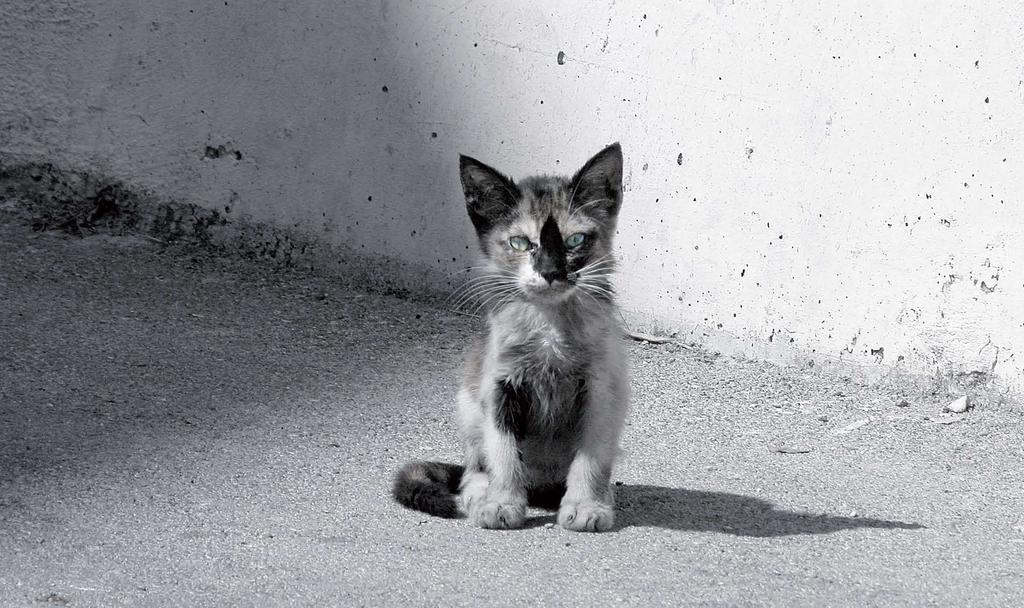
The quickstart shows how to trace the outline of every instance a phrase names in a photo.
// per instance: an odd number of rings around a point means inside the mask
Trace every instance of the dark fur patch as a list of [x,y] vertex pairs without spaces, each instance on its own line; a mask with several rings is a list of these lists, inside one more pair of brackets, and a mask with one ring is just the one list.
[[455,497],[464,471],[463,466],[437,462],[414,461],[403,466],[395,476],[392,493],[396,501],[405,507],[437,516],[448,518],[457,517],[458,513]]
[[566,281],[567,273],[566,248],[561,233],[556,222],[550,214],[541,229],[539,247],[534,263],[535,270],[550,283],[556,280]]
[[497,395],[494,414],[496,426],[500,431],[511,434],[518,440],[522,440],[527,434],[529,423],[529,418],[532,408],[533,396],[530,387],[524,384],[513,384],[508,378],[497,382]]
[[557,510],[566,491],[566,487],[565,483],[558,483],[528,489],[528,504],[531,506],[549,510]]
[[573,415],[577,417],[577,418],[581,416],[587,405],[589,393],[585,374],[581,374],[577,381],[577,388]]

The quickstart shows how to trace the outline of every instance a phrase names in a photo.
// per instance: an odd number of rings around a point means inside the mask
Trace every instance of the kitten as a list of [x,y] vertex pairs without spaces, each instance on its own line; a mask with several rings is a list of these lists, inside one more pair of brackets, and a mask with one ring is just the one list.
[[460,156],[460,169],[468,213],[479,238],[485,270],[474,284],[491,304],[487,319],[488,334],[469,349],[457,401],[459,432],[465,454],[464,467],[434,462],[410,462],[396,474],[393,497],[404,506],[444,517],[456,517],[460,510],[483,528],[517,528],[523,526],[528,504],[558,509],[557,522],[564,528],[579,531],[606,531],[614,524],[614,501],[610,478],[628,406],[629,389],[622,332],[609,278],[614,266],[612,240],[622,197],[622,153],[616,142],[592,157],[572,178],[541,176],[515,182],[475,159]]

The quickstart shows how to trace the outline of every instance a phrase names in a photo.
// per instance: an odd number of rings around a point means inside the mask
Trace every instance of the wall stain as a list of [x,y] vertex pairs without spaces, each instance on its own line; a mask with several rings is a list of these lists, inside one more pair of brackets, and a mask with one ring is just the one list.
[[214,146],[206,145],[202,157],[204,159],[211,159],[232,158],[237,161],[242,160],[243,156],[241,151],[224,144],[222,144],[215,147]]

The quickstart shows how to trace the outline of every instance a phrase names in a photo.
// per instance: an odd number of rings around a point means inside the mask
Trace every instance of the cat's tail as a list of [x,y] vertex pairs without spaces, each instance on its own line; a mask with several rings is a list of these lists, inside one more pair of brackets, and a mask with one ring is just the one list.
[[403,466],[395,476],[392,491],[395,500],[405,507],[441,517],[454,518],[458,516],[456,498],[459,486],[464,470],[463,466],[437,462],[413,461]]

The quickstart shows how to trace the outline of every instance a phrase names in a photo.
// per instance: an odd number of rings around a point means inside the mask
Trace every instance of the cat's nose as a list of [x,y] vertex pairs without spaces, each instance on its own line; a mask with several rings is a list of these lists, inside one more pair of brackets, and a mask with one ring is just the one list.
[[567,281],[567,277],[566,272],[558,270],[552,270],[548,271],[544,271],[540,272],[541,276],[550,284],[557,280]]

